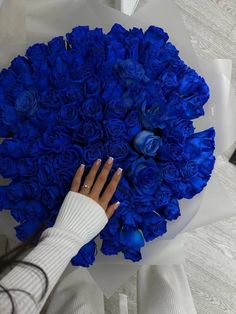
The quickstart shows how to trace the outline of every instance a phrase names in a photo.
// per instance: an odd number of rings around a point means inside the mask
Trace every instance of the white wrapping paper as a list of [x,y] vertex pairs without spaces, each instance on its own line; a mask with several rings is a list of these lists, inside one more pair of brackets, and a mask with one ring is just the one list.
[[[46,42],[54,36],[61,35],[70,31],[76,25],[89,25],[93,27],[103,27],[105,31],[109,31],[112,25],[117,22],[128,28],[135,26],[145,29],[151,24],[162,27],[169,33],[170,39],[177,47],[186,63],[193,67],[204,76],[211,89],[211,100],[205,105],[206,115],[195,122],[196,130],[202,130],[211,126],[215,127],[217,133],[216,140],[216,155],[218,156],[236,140],[236,130],[232,120],[236,115],[236,107],[230,82],[231,78],[232,65],[229,60],[201,61],[195,56],[187,33],[173,1],[169,0],[151,0],[144,6],[138,9],[137,13],[130,17],[95,0],[9,0],[13,6],[6,7],[5,15],[1,15],[4,3],[0,12],[0,17],[4,16],[5,20],[4,25],[0,32],[1,58],[1,66],[6,66],[13,56],[24,52],[27,46],[35,42]],[[236,214],[236,210],[218,180],[217,175],[213,172],[212,178],[204,192],[190,200],[181,200],[181,218],[168,224],[168,231],[163,237],[149,243],[142,250],[143,260],[135,264],[124,259],[121,255],[108,257],[99,253],[96,260],[96,264],[89,270],[106,295],[110,296],[129,276],[143,264],[159,264],[178,263],[184,260],[182,236],[174,237],[187,228],[193,228],[225,218]],[[13,231],[14,220],[5,213],[1,213],[0,227],[2,232],[8,234],[13,243],[15,239]],[[6,17],[14,13],[15,22],[8,24]],[[15,14],[13,8],[18,2],[19,16]],[[74,267],[70,266],[67,271],[72,271]],[[224,203],[224,209],[219,205]]]

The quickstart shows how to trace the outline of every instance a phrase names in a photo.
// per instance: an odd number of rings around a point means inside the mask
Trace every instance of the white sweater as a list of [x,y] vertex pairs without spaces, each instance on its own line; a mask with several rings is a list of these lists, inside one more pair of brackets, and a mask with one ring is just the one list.
[[[0,284],[7,289],[20,289],[29,293],[10,291],[14,301],[16,313],[21,314],[29,314],[39,313],[52,290],[64,271],[73,256],[75,256],[81,247],[95,237],[104,227],[108,220],[104,210],[100,205],[90,198],[81,194],[69,191],[62,205],[54,227],[46,229],[43,233],[39,243],[23,260],[39,265],[46,272],[49,281],[49,285],[47,293],[43,299],[39,301],[45,285],[45,279],[41,271],[33,267],[19,264],[15,267],[1,280]],[[6,293],[0,293],[0,313],[6,314],[11,313],[12,308],[9,298]]]

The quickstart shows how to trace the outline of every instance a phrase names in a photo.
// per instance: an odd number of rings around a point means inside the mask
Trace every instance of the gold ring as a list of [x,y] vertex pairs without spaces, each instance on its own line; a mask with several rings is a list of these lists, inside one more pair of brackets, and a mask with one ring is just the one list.
[[85,184],[81,187],[83,188],[90,189],[90,186],[86,184]]

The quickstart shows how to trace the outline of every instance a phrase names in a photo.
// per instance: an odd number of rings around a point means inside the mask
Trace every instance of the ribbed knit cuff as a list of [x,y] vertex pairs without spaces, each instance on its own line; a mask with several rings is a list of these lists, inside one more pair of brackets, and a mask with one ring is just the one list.
[[105,211],[97,202],[90,198],[82,194],[70,191],[66,196],[60,210],[56,221],[54,227],[48,229],[43,232],[42,237],[49,236],[57,239],[57,242],[66,238],[72,243],[77,243],[79,248],[94,238],[104,227],[108,221]]

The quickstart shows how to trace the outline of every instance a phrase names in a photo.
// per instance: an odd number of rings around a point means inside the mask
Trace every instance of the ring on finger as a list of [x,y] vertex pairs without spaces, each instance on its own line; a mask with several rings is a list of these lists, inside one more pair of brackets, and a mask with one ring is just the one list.
[[83,189],[87,192],[89,192],[91,188],[88,184],[84,184],[81,189]]

